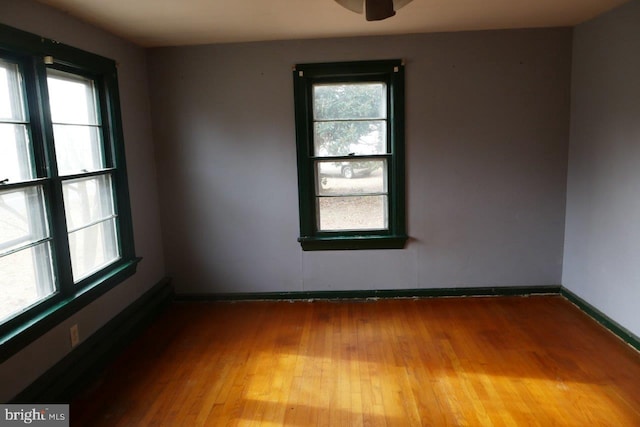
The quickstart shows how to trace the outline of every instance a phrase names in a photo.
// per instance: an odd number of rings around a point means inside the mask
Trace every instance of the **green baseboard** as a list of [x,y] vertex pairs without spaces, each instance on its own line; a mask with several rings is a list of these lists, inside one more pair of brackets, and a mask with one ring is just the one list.
[[588,315],[622,340],[638,351],[640,351],[640,338],[629,331],[607,316],[599,310],[569,290],[562,286],[560,294]]
[[154,320],[157,315],[173,300],[173,289],[170,278],[164,278],[149,290],[80,344],[65,357],[24,390],[12,399],[11,403],[69,403],[74,396],[96,378],[103,368]]
[[10,403],[68,403],[80,391],[96,378],[103,368],[153,321],[158,314],[173,300],[182,301],[300,300],[317,299],[333,300],[338,299],[398,298],[459,297],[494,296],[561,295],[632,347],[640,352],[640,339],[581,298],[562,286],[517,287],[476,287],[420,289],[381,290],[244,293],[204,294],[181,294],[175,295],[170,278],[165,278],[84,341],[64,358],[24,390],[12,399]]
[[640,341],[638,337],[580,298],[562,286],[558,285],[529,287],[525,286],[497,287],[475,287],[419,289],[380,290],[326,291],[280,292],[252,293],[187,294],[176,294],[175,301],[247,301],[270,300],[309,300],[313,299],[328,300],[382,298],[418,298],[441,297],[513,296],[546,295],[561,295],[625,342],[640,352]]
[[533,287],[517,286],[515,287],[479,287],[402,289],[374,290],[324,291],[278,292],[254,293],[229,293],[207,294],[176,294],[175,301],[220,301],[275,300],[296,300],[319,299],[329,300],[340,299],[396,298],[458,297],[469,296],[521,296],[545,294],[559,295],[561,286],[543,286]]

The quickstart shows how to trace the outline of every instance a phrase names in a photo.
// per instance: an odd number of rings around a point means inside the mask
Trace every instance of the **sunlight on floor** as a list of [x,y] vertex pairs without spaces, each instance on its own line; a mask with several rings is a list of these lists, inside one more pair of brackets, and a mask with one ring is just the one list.
[[[608,414],[613,426],[632,425],[639,416],[631,406],[620,406],[619,397],[612,398],[613,388],[604,384],[574,382],[558,373],[555,378],[531,378],[482,372],[483,366],[477,365],[474,370],[466,370],[453,353],[449,353],[452,370],[429,374],[427,379],[412,366],[385,365],[360,360],[290,354],[263,352],[257,358],[254,366],[267,366],[266,370],[258,369],[246,386],[242,405],[245,409],[236,420],[243,426],[258,421],[261,426],[282,425],[282,419],[294,419],[296,410],[303,412],[310,425],[347,421],[348,425],[374,424],[395,425],[393,419],[404,425],[423,425],[443,420],[446,412],[460,425],[517,425],[517,420],[525,418],[531,420],[529,425],[545,427],[551,421],[564,426],[581,426],[584,419],[576,420],[575,411],[579,411],[586,419],[604,407],[618,409]],[[425,414],[408,408],[416,408],[416,400],[434,399],[430,406],[440,409]],[[407,383],[399,383],[398,378],[405,378]]]

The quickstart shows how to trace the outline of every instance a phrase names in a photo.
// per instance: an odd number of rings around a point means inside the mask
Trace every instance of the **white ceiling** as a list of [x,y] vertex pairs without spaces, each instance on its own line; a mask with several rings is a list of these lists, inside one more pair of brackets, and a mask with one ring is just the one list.
[[362,16],[345,9],[332,0],[38,0],[145,47],[292,39],[319,38],[366,35],[406,34],[431,32],[563,26],[572,26],[590,19],[628,0],[415,0],[398,11],[397,15],[384,21],[368,22]]

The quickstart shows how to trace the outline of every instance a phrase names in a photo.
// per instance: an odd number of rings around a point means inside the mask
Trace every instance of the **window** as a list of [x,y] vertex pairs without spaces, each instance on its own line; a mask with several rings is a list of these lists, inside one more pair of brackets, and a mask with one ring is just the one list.
[[294,70],[294,82],[300,218],[300,242],[304,250],[355,249],[402,249],[407,239],[405,232],[404,166],[404,66],[400,60],[310,64],[297,65]]
[[8,356],[49,328],[135,272],[137,261],[134,250],[121,129],[115,63],[111,60],[4,26],[0,26],[0,340],[3,356]]

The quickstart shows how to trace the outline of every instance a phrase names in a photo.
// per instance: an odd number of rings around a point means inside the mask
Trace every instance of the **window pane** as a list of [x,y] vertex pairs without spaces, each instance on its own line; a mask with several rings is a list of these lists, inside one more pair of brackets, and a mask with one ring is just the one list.
[[318,229],[322,231],[373,230],[388,229],[387,208],[387,196],[361,196],[357,197],[317,197]]
[[44,211],[43,195],[41,187],[33,187],[14,190],[0,192],[0,256],[10,251],[49,237],[48,225]]
[[71,125],[53,125],[58,168],[59,174],[64,175],[93,171],[104,168],[104,158],[101,145],[100,128],[95,127]]
[[26,121],[25,116],[24,102],[23,97],[22,78],[17,65],[0,59],[0,121],[15,121],[22,122]]
[[50,244],[47,242],[7,255],[0,257],[0,291],[2,295],[0,299],[0,322],[18,314],[30,306],[52,294],[54,290],[54,277],[52,268]]
[[386,122],[382,120],[364,120],[362,121],[323,121],[314,123],[314,150],[316,156],[345,156],[351,154],[359,155],[382,154],[387,153],[386,134]]
[[97,104],[97,96],[93,80],[55,70],[48,70],[48,76],[47,80],[51,112],[54,129],[54,140],[59,174],[64,175],[93,171],[103,168],[105,164]]
[[374,161],[345,161],[341,162],[323,161],[317,162],[317,187],[316,194],[321,195],[353,195],[379,193],[387,193],[386,166],[386,160],[376,160]]
[[114,216],[114,208],[110,175],[102,175],[100,176],[77,179],[63,182],[63,193],[68,232],[72,232],[77,229]]
[[78,230],[69,234],[69,241],[74,282],[77,282],[113,262],[119,258],[119,252],[116,237],[116,232],[115,219],[110,219],[89,227]]
[[386,85],[383,83],[356,83],[352,84],[319,84],[313,86],[313,106],[314,120],[351,119],[377,119],[386,118]]
[[4,183],[18,182],[28,180],[34,177],[31,145],[26,122],[25,103],[23,92],[22,76],[17,65],[0,59],[0,180]]
[[55,123],[75,124],[84,125],[99,125],[95,90],[93,81],[89,79],[76,75],[55,70],[49,69],[47,72],[47,82],[52,120]]
[[0,123],[0,180],[9,183],[24,181],[34,178],[31,143],[26,125],[20,124]]

